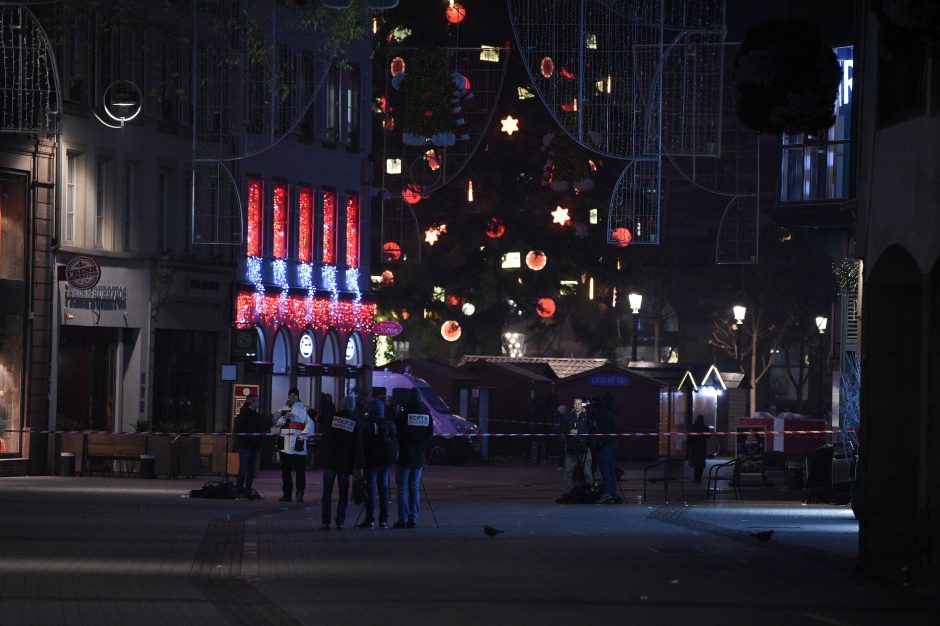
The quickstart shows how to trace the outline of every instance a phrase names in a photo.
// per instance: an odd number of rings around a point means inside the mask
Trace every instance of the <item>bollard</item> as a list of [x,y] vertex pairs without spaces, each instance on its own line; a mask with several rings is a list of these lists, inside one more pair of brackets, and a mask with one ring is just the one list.
[[139,478],[150,479],[155,478],[155,455],[151,454],[141,454],[140,459]]
[[71,452],[60,452],[59,471],[59,475],[65,477],[75,477],[75,468],[76,462],[75,453]]

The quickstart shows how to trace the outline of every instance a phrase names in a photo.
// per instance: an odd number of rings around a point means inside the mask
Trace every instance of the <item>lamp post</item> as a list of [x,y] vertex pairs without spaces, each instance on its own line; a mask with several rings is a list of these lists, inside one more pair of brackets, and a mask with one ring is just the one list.
[[[824,339],[820,338],[818,354],[819,354],[819,362],[818,367],[819,371],[818,380],[818,387],[819,409],[820,417],[825,417],[825,410],[823,393],[825,370],[825,363],[827,359],[828,352],[826,343]],[[816,327],[821,335],[824,335],[828,324],[828,318],[824,316],[816,316],[815,321]]]
[[642,303],[643,295],[636,293],[630,293],[628,296],[629,304],[632,311],[632,319],[633,325],[631,351],[631,363],[637,362],[637,340],[639,324],[639,314]]
[[735,319],[735,323],[732,327],[734,332],[735,346],[736,355],[738,362],[739,368],[743,373],[743,368],[741,356],[740,339],[739,327],[743,324],[746,316],[746,307],[742,305],[736,305],[732,307],[733,315]]

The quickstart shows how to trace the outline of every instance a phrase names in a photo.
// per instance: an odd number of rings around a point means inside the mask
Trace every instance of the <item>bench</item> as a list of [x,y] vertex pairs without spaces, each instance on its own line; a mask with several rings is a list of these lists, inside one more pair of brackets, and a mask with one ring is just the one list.
[[103,472],[107,471],[128,473],[138,470],[141,455],[146,454],[147,437],[139,435],[97,434],[88,434],[85,455],[87,462],[85,470],[91,473],[98,471]]

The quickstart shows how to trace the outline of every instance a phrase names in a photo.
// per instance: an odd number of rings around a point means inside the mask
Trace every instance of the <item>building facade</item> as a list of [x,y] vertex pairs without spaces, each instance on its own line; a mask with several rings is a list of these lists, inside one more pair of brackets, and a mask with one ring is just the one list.
[[[234,407],[235,383],[254,382],[272,408],[284,403],[287,388],[298,383],[315,404],[320,389],[331,391],[338,402],[350,377],[372,363],[372,306],[357,273],[370,259],[358,242],[369,234],[370,177],[368,124],[369,38],[349,42],[344,65],[321,58],[302,66],[295,60],[316,58],[315,38],[284,37],[269,45],[285,68],[307,72],[320,89],[281,99],[273,89],[291,90],[291,75],[282,71],[277,80],[238,81],[234,72],[213,83],[216,99],[207,96],[209,45],[198,45],[200,15],[151,12],[125,20],[89,11],[73,13],[54,6],[43,12],[2,8],[2,27],[11,30],[28,18],[44,50],[50,87],[45,101],[37,103],[20,75],[4,75],[5,84],[20,96],[22,114],[13,116],[5,106],[0,146],[0,182],[3,186],[0,321],[2,343],[0,415],[7,427],[0,455],[29,461],[31,474],[54,470],[55,430],[190,432],[228,430]],[[210,160],[198,148],[199,132],[215,122],[230,143],[252,147]],[[248,357],[233,340],[247,327],[257,334],[257,348]],[[303,367],[324,362],[334,368]],[[236,122],[217,121],[228,113]]]

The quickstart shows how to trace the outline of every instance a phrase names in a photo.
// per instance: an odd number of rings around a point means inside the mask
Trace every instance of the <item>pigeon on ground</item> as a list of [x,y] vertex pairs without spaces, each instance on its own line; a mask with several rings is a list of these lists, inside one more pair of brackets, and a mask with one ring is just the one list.
[[484,532],[487,536],[492,538],[501,533],[506,532],[486,525],[484,527]]
[[768,530],[749,534],[750,536],[758,540],[758,542],[762,544],[770,541],[775,531],[773,530]]

